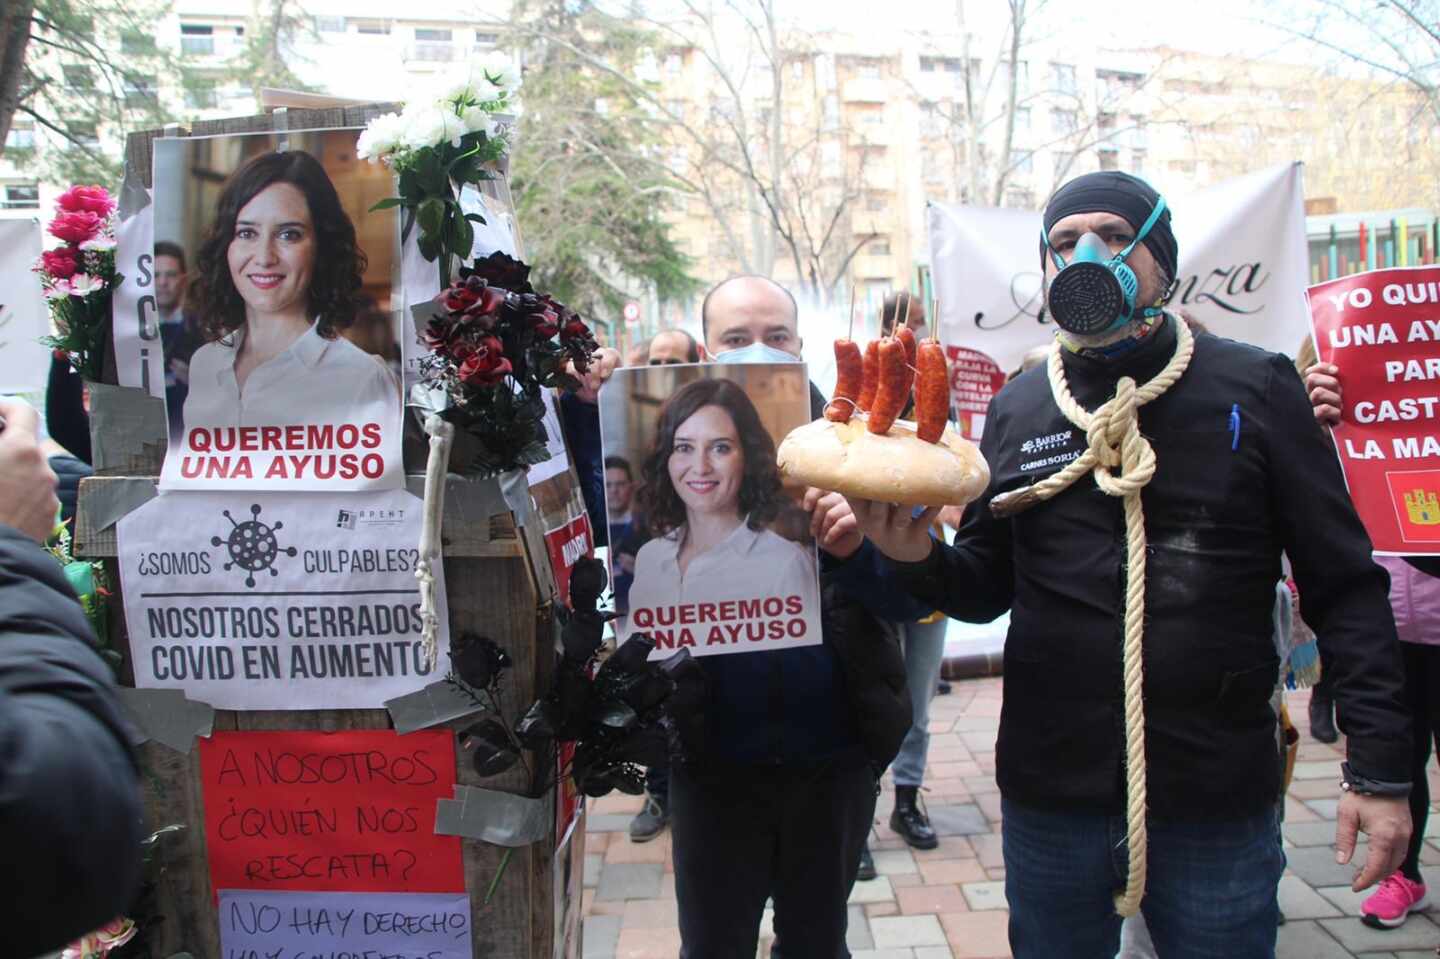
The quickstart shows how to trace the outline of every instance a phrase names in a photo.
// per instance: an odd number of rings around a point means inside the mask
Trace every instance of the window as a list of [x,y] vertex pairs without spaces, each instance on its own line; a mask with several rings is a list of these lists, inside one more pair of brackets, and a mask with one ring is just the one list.
[[69,90],[86,92],[95,90],[94,74],[89,66],[81,65],[64,65],[62,69],[65,85]]
[[878,110],[867,110],[859,113],[859,119],[861,123],[866,126],[879,126],[883,124],[884,120],[884,113],[882,108]]
[[154,108],[158,106],[158,90],[157,81],[154,76],[130,76],[124,80],[123,85],[125,105],[131,108]]
[[154,37],[138,31],[126,30],[121,33],[121,53],[131,55],[147,55],[155,53],[156,45]]
[[391,33],[391,24],[387,21],[361,21],[356,24],[357,33],[364,35],[387,35]]
[[866,211],[873,213],[881,213],[887,211],[889,205],[886,198],[880,195],[869,195],[866,200]]
[[21,151],[34,149],[36,145],[35,127],[33,121],[16,119],[7,134],[5,144],[6,150],[17,150]]
[[452,42],[453,38],[452,31],[448,29],[418,28],[415,31],[415,41],[420,42],[447,43]]
[[199,109],[213,109],[218,107],[219,103],[216,81],[207,79],[193,81],[185,86],[185,102],[188,107]]
[[795,81],[803,81],[805,77],[805,63],[801,60],[793,60],[790,66],[791,78]]
[[[960,58],[946,57],[934,57],[920,56],[920,72],[930,73],[941,72],[955,74],[959,74],[962,69]],[[978,66],[978,60],[973,62]]]
[[878,60],[866,60],[861,62],[858,69],[858,74],[861,78],[875,80],[881,79],[881,66]]
[[1132,116],[1131,147],[1137,151],[1144,151],[1148,146],[1148,135],[1145,118],[1138,115]]
[[683,67],[683,59],[681,54],[672,52],[666,55],[664,63],[664,69],[666,74],[673,77],[679,74]]
[[1068,135],[1076,132],[1079,127],[1078,115],[1075,110],[1051,109],[1051,122],[1052,128],[1055,133]]
[[479,47],[492,47],[499,43],[500,36],[498,33],[478,30],[475,33],[475,45]]
[[206,56],[215,54],[214,27],[206,25],[181,24],[181,50],[183,54],[202,56]]
[[5,186],[3,207],[7,209],[39,209],[39,189],[38,184],[10,184]]
[[317,32],[341,33],[345,32],[347,24],[345,17],[331,16],[317,16],[315,19]]
[[875,256],[887,256],[891,254],[890,242],[888,238],[882,237],[874,240],[865,246],[865,251],[868,255]]
[[1073,164],[1074,154],[1069,151],[1054,151],[1052,155],[1052,165],[1055,178],[1065,177]]
[[[1023,94],[1028,91],[1029,85],[1028,61],[1020,61],[1016,84],[1017,93]],[[1011,61],[1003,60],[999,63],[1000,73],[1000,88],[1003,94],[1008,96]]]
[[1052,84],[1056,92],[1064,94],[1075,94],[1077,91],[1075,66],[1070,64],[1052,63]]
[[1033,170],[1033,152],[1024,150],[1012,150],[1010,157],[1010,170],[1017,174],[1030,174]]
[[1131,172],[1136,175],[1144,175],[1145,169],[1146,151],[1137,149],[1132,152],[1131,165]]
[[1032,108],[1027,106],[1025,107],[1017,107],[1014,111],[1014,127],[1016,130],[1027,131],[1031,130],[1032,116]]
[[1103,149],[1099,151],[1099,162],[1100,170],[1105,171],[1113,171],[1119,169],[1119,155],[1118,151],[1111,149]]
[[1011,188],[1006,190],[1004,197],[1004,206],[1012,208],[1027,209],[1034,209],[1035,201],[1033,192],[1027,189]]

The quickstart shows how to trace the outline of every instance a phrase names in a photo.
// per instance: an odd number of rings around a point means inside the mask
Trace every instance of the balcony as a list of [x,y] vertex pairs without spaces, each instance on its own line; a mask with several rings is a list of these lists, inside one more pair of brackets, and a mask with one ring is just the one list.
[[444,42],[415,42],[405,48],[404,59],[408,61],[441,63],[452,62],[459,59],[460,48],[452,43]]
[[844,83],[842,97],[846,102],[857,103],[884,103],[888,98],[884,81],[876,78],[853,78]]

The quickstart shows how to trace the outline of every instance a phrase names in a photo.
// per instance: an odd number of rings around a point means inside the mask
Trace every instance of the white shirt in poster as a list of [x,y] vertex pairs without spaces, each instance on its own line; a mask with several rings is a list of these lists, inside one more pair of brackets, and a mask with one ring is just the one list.
[[173,436],[162,479],[161,488],[335,490],[393,488],[404,482],[401,455],[401,403],[398,377],[381,361],[340,336],[325,340],[313,325],[286,350],[254,369],[241,389],[233,369],[244,337],[243,327],[226,340],[208,343],[197,350],[190,363],[190,390],[183,409],[183,430]]
[[637,554],[634,580],[629,595],[628,632],[649,632],[657,642],[652,658],[664,658],[685,647],[694,656],[749,652],[819,644],[821,640],[819,587],[815,552],[768,530],[754,530],[742,522],[723,542],[693,558],[682,577],[677,557],[685,534],[685,526],[645,544]]

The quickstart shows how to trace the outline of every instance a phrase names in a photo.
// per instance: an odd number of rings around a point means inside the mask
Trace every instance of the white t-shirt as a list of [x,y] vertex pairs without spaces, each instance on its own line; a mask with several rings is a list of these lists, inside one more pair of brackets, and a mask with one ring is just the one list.
[[216,341],[200,347],[191,358],[189,392],[184,405],[184,423],[187,429],[198,427],[316,424],[364,421],[381,423],[387,431],[398,428],[401,405],[398,380],[380,358],[370,355],[342,337],[328,340],[320,336],[314,324],[289,347],[251,372],[242,392],[233,369],[245,334],[243,327],[230,338],[232,342]]
[[[679,570],[678,553],[686,531],[684,526],[646,543],[636,556],[634,580],[629,593],[628,632],[651,631],[666,624],[662,609],[686,607],[697,610],[701,604],[715,604],[723,619],[727,610],[734,614],[735,605],[775,598],[785,600],[798,596],[802,613],[787,608],[780,618],[804,618],[808,624],[803,641],[768,642],[758,645],[744,642],[708,649],[703,639],[714,623],[702,613],[691,629],[698,642],[691,655],[727,652],[747,652],[762,648],[820,643],[820,601],[815,551],[766,530],[754,531],[743,521],[726,539],[692,558],[683,577]],[[663,645],[655,651],[654,659],[674,652]],[[744,621],[747,617],[732,615],[728,622]],[[646,610],[655,620],[647,627]]]

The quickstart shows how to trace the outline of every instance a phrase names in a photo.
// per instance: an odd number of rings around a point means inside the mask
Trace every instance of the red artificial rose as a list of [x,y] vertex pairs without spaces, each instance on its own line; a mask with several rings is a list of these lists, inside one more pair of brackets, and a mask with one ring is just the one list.
[[561,331],[561,340],[584,339],[590,337],[590,331],[587,325],[579,317],[575,317],[568,320],[564,325]]
[[559,331],[559,318],[556,312],[549,310],[530,314],[529,319],[533,326],[535,334],[542,339],[549,339],[555,336]]
[[103,218],[108,216],[114,211],[116,203],[105,188],[98,186],[74,186],[57,198],[57,205],[61,210],[69,212],[91,212]]
[[93,238],[100,232],[106,219],[90,211],[60,212],[50,224],[49,231],[52,235],[68,243],[77,245]]
[[74,248],[68,246],[42,252],[42,259],[43,268],[50,276],[56,279],[65,279],[71,277],[79,270],[78,253]]
[[463,317],[463,322],[472,322],[489,317],[496,312],[504,302],[508,292],[498,287],[488,286],[481,278],[472,276],[468,279],[449,288],[442,297],[442,304],[449,313]]
[[482,337],[477,347],[467,349],[466,355],[456,357],[460,362],[458,374],[462,381],[471,385],[487,386],[496,384],[512,371],[511,363],[503,354],[503,345],[498,338],[490,336]]

